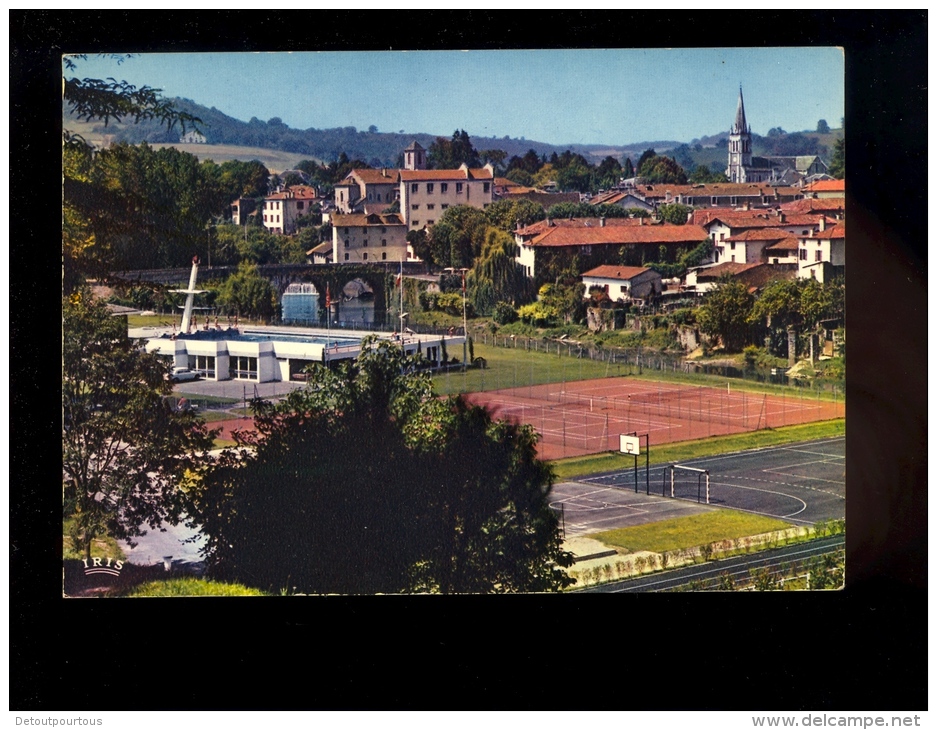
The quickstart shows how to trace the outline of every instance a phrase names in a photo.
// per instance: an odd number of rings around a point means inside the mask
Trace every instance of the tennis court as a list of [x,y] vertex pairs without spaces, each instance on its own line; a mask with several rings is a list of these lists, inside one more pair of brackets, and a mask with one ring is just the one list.
[[845,416],[845,402],[792,395],[766,394],[732,389],[731,382],[723,387],[684,385],[616,377],[601,379],[527,386],[466,394],[466,400],[487,407],[496,417],[532,425],[542,437],[538,449],[542,459],[555,459],[618,450],[620,433],[648,434],[649,444],[660,444],[833,419]]

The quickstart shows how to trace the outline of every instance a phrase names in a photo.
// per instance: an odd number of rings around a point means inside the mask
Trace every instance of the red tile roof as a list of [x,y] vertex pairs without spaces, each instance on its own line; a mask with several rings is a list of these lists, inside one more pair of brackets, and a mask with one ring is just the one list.
[[289,199],[302,200],[309,200],[317,198],[316,189],[310,186],[297,185],[290,187],[283,191],[266,196],[265,200],[285,200]]
[[741,233],[733,235],[725,239],[728,242],[761,241],[777,241],[788,238],[796,242],[797,238],[795,234],[782,229],[769,228],[747,229]]
[[582,245],[625,244],[685,244],[696,245],[707,239],[706,231],[700,227],[687,224],[682,226],[672,225],[646,225],[591,227],[572,227],[560,226],[554,227],[536,236],[528,245],[557,247]]
[[814,192],[845,192],[845,180],[818,180],[804,188],[805,191]]
[[732,214],[737,211],[733,208],[702,208],[700,209],[694,209],[688,222],[695,225],[707,225],[715,216]]
[[821,198],[817,199],[812,198],[796,200],[780,205],[781,210],[786,212],[809,213],[836,212],[842,212],[845,208],[845,198]]
[[704,279],[717,279],[726,274],[734,275],[761,265],[762,264],[756,263],[725,262],[699,271],[697,275],[697,280]]
[[372,225],[390,226],[405,225],[405,222],[400,214],[382,214],[373,213],[369,214],[352,214],[346,215],[334,214],[332,217],[332,223],[333,227],[365,226]]
[[711,225],[717,221],[733,229],[776,228],[784,226],[811,226],[819,224],[820,216],[794,213],[782,211],[784,215],[783,220],[777,213],[762,210],[758,211],[735,211],[730,214],[723,214],[715,216],[706,225]]
[[791,235],[790,237],[786,237],[771,245],[765,248],[766,252],[774,250],[788,251],[797,250],[800,242],[796,236]]
[[460,169],[442,170],[399,170],[400,179],[406,182],[431,181],[435,181],[439,180],[446,181],[452,180],[459,181],[479,179],[484,180],[494,180],[493,176],[489,169],[484,168],[467,170],[459,168]]
[[609,265],[601,265],[582,274],[582,277],[603,278],[622,280],[626,281],[649,272],[656,273],[651,269],[643,267],[632,267]]
[[[526,236],[535,235],[556,227],[584,228],[601,227],[600,218],[593,218],[558,218],[539,221],[529,225],[516,231],[517,235]],[[640,226],[642,221],[638,218],[616,217],[607,217],[605,221],[605,227],[628,226]],[[652,225],[646,221],[643,225]]]
[[346,180],[354,176],[366,184],[396,184],[398,169],[366,169],[362,168],[353,170],[346,179]]
[[845,239],[845,222],[839,222],[838,224],[831,227],[825,228],[827,230],[815,232],[813,236],[814,239]]

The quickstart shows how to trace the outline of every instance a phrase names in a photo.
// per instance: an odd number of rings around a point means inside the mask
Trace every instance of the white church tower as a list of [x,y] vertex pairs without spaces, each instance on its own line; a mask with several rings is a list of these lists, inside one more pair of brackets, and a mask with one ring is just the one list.
[[734,123],[730,130],[728,146],[728,166],[725,174],[730,182],[738,183],[751,182],[758,182],[758,180],[749,180],[747,172],[752,166],[752,152],[751,129],[746,120],[742,90],[740,86],[736,115]]

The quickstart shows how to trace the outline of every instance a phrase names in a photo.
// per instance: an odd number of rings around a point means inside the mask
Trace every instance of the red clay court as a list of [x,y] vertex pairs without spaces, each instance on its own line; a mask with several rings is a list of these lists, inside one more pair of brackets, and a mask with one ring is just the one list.
[[845,416],[844,401],[829,401],[807,396],[766,394],[732,389],[731,384],[721,387],[684,385],[614,377],[594,380],[538,385],[466,394],[465,398],[474,404],[486,406],[496,417],[532,425],[542,437],[538,449],[541,458],[552,459],[619,450],[619,434],[626,433],[650,434],[648,440],[651,445],[834,419]]

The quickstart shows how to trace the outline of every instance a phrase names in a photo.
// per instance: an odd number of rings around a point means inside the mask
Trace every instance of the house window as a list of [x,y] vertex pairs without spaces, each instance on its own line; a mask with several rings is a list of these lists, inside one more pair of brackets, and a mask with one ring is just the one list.
[[362,233],[367,235],[368,231],[367,227],[362,227]]
[[718,199],[716,196],[712,196],[711,199],[711,205],[715,206],[718,205]]
[[719,240],[720,242],[725,241],[726,234],[724,232],[719,234]]
[[821,252],[822,251],[818,250],[815,253],[815,261],[820,263],[821,259]]
[[418,183],[413,183],[411,186],[411,192],[413,193],[417,193],[418,191]]
[[447,193],[448,189],[448,183],[441,183],[440,186],[440,190],[441,194],[443,194]]
[[344,260],[347,261],[349,260],[349,253],[346,252],[344,255]]
[[809,236],[809,231],[807,230],[803,230],[802,233],[802,235],[807,236]]
[[216,360],[214,356],[200,356],[202,355],[196,357],[196,365],[195,369],[201,373],[204,377],[211,378],[215,378],[216,374],[215,370],[216,364]]
[[434,223],[435,221],[431,219],[427,221],[427,225],[434,225]]
[[378,192],[376,198],[378,202],[381,202],[381,194],[379,193]]
[[731,250],[735,251],[735,246],[736,246],[735,242],[732,242],[731,245]]
[[411,224],[412,224],[413,227],[415,227],[419,226],[420,221],[418,220],[412,220]]
[[816,279],[816,271],[813,269],[810,270],[811,277],[812,279]]
[[381,247],[385,247],[387,246],[387,242],[386,239],[382,239],[381,245],[383,246]]
[[730,205],[734,206],[738,204],[738,201],[737,196],[731,196],[730,199]]
[[346,227],[345,227],[343,232],[346,234],[350,233],[349,232],[349,229]]
[[448,209],[449,205],[450,204],[441,204],[441,209],[445,210]]
[[344,246],[345,248],[349,248],[349,241],[347,238],[344,242]]
[[428,210],[434,210],[435,208],[435,204],[428,204],[427,207]]
[[268,222],[268,218],[267,214],[264,214],[264,221],[265,223]]
[[297,209],[299,210],[303,210],[304,208],[304,202],[302,201],[298,201],[297,204]]
[[434,184],[432,183],[427,183],[426,186],[426,190],[427,194],[433,194],[434,192]]
[[368,255],[369,254],[365,253],[363,255],[363,260],[367,261],[366,260],[368,259]]
[[799,259],[803,261],[807,261],[807,253],[806,249],[799,249]]
[[258,380],[258,359],[255,357],[245,357],[235,356],[230,359],[230,362],[233,367],[233,375],[235,379]]
[[486,193],[490,192],[490,183],[486,182],[483,185],[483,192]]
[[456,183],[456,193],[460,195],[463,191],[463,183]]
[[382,227],[381,230],[381,234],[386,233],[386,227]]
[[419,204],[412,204],[411,206],[411,210],[418,210],[419,208]]
[[364,239],[362,243],[363,248],[368,246],[368,242],[367,239]]
[[368,195],[368,200],[369,202],[373,201],[373,194],[369,192]]
[[621,285],[620,286],[620,293],[624,294],[627,293],[627,285],[623,284]]
[[386,252],[382,252],[382,260],[386,260],[387,256]]

